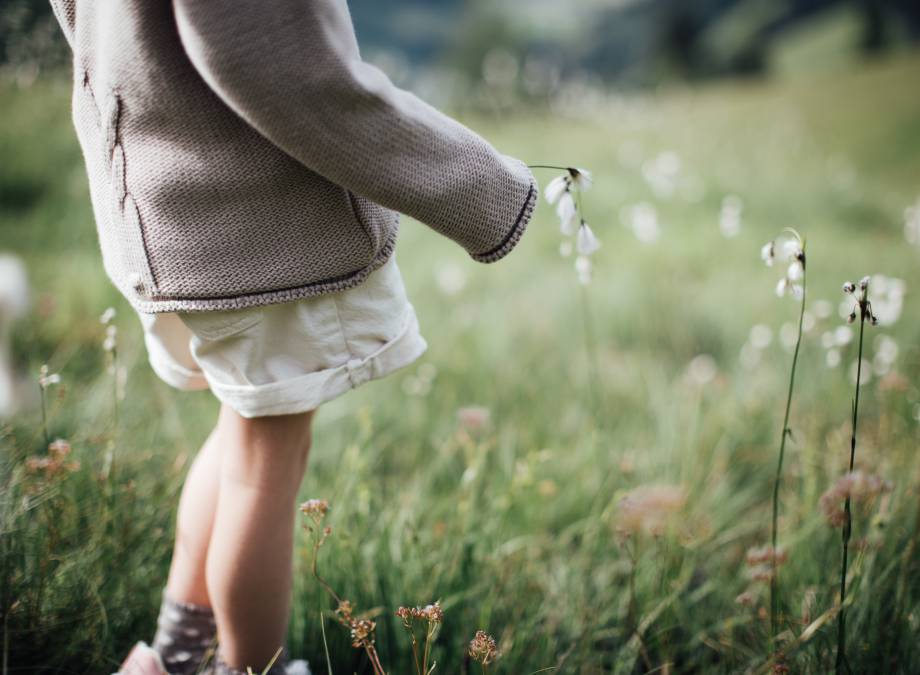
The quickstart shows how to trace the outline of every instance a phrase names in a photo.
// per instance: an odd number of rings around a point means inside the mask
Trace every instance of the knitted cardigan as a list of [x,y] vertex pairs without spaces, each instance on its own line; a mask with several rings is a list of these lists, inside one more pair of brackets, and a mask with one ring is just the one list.
[[392,83],[380,70],[361,60],[346,0],[50,0],[74,56],[73,119],[86,165],[105,271],[136,309],[142,312],[214,310],[288,301],[356,286],[393,253],[401,211],[460,244],[479,262],[492,262],[505,256],[522,237],[538,193],[532,174],[522,162],[502,155],[475,133]]

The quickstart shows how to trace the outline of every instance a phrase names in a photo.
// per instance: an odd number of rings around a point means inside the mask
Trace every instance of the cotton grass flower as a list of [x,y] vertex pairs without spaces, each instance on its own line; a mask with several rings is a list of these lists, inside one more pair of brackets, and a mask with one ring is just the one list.
[[577,251],[580,256],[589,256],[600,248],[600,243],[591,229],[586,222],[582,221],[581,225],[578,230],[576,241],[576,247]]
[[904,235],[907,242],[916,245],[920,245],[920,198],[915,204],[906,208],[904,212]]
[[621,219],[625,226],[629,228],[640,242],[651,245],[660,239],[661,229],[656,208],[647,202],[641,202],[624,209],[621,213]]

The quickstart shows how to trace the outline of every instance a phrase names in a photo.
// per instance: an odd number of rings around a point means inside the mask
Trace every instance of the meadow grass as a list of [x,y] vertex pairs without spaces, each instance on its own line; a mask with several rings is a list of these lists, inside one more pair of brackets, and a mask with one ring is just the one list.
[[[328,499],[333,533],[322,549],[321,573],[333,588],[363,610],[379,609],[376,649],[389,673],[413,673],[412,649],[394,610],[439,601],[446,614],[432,656],[440,673],[466,672],[465,648],[478,628],[495,635],[502,656],[491,672],[757,672],[770,669],[769,586],[751,579],[745,552],[769,543],[773,481],[791,354],[774,338],[755,365],[738,359],[753,324],[779,328],[798,319],[795,301],[774,296],[775,275],[759,263],[759,246],[789,225],[808,237],[809,302],[827,298],[835,311],[803,335],[782,485],[779,542],[789,556],[780,571],[780,647],[792,672],[822,672],[834,667],[840,531],[827,523],[818,506],[822,493],[848,469],[854,343],[843,346],[843,366],[827,368],[820,335],[845,323],[836,312],[842,281],[877,272],[906,280],[909,299],[897,324],[872,329],[898,341],[897,377],[875,377],[861,389],[858,467],[893,482],[893,490],[862,511],[854,505],[847,615],[848,661],[854,672],[920,672],[920,389],[919,251],[903,238],[903,209],[920,198],[920,57],[908,56],[847,72],[781,84],[735,83],[614,100],[567,118],[529,109],[497,118],[465,119],[504,151],[528,161],[592,168],[596,187],[586,195],[585,215],[602,241],[587,296],[596,340],[596,363],[585,354],[581,301],[572,258],[560,258],[558,224],[544,203],[517,251],[496,266],[477,266],[455,245],[405,218],[397,258],[431,348],[420,363],[321,408],[303,497]],[[8,672],[111,672],[136,639],[150,639],[169,560],[176,500],[190,460],[214,422],[217,406],[208,393],[179,394],[155,378],[146,362],[139,323],[102,273],[81,159],[70,124],[68,82],[51,78],[26,89],[0,84],[0,247],[24,258],[34,293],[31,313],[12,328],[14,361],[30,379],[28,406],[0,430],[0,608]],[[372,672],[363,651],[353,649],[345,631],[319,614],[334,608],[311,574],[312,548],[301,532],[290,646],[319,672],[339,673]],[[623,532],[621,498],[649,484],[679,486],[686,500],[657,532]],[[27,470],[27,459],[44,453],[37,374],[45,362],[63,381],[47,389],[49,436],[69,439],[81,468],[49,480]],[[117,308],[118,359],[128,372],[115,438],[112,386],[98,317],[108,305]],[[670,200],[654,194],[636,162],[670,151],[680,157],[682,182]],[[659,241],[643,245],[621,221],[621,209],[638,202],[654,204],[662,227]],[[734,239],[719,234],[718,210],[729,193],[743,200],[743,229]],[[491,424],[481,432],[466,432],[456,412],[469,404],[488,407]],[[592,407],[590,377],[596,377],[604,407]],[[109,448],[114,466],[108,480],[101,475]],[[716,370],[688,366],[701,354]]]

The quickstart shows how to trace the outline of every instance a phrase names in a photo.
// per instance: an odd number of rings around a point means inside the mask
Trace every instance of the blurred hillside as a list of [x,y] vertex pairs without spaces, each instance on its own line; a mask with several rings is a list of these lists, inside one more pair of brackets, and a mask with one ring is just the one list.
[[[762,75],[821,67],[844,67],[853,60],[920,41],[920,4],[915,0],[581,0],[565,3],[552,0],[348,0],[365,55],[399,82],[438,100],[461,91],[463,100],[470,101],[469,85],[485,83],[489,91],[472,101],[494,106],[496,90],[536,100],[554,92],[564,82],[632,88],[653,86],[668,81],[695,81],[727,76]],[[58,68],[67,62],[66,46],[55,24],[48,0],[5,0],[0,7],[0,66],[25,82],[33,81],[42,70]],[[805,56],[791,65],[785,55],[791,43],[793,53]]]

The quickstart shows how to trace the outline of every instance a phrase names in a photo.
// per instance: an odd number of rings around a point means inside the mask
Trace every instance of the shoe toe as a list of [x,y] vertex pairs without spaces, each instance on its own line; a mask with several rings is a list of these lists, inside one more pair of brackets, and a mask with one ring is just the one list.
[[118,671],[117,675],[168,675],[158,653],[150,647],[145,642],[138,642],[132,649]]

